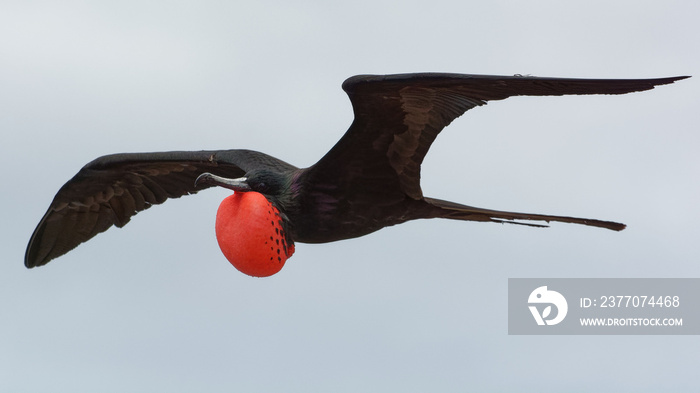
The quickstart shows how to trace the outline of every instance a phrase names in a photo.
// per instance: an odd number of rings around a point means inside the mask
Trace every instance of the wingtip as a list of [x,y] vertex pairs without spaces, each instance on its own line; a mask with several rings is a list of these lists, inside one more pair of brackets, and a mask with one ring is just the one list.
[[674,83],[674,82],[690,78],[693,76],[687,75],[683,76],[678,76],[666,78],[661,79],[667,81],[663,83],[661,84],[667,84]]
[[30,269],[39,266],[44,265],[52,259],[50,257],[47,261],[47,256],[44,252],[40,252],[41,247],[39,245],[44,232],[47,212],[35,229],[28,243],[25,251],[24,264],[26,268]]
[[38,258],[33,251],[31,247],[32,243],[30,242],[26,251],[24,260],[24,264],[27,269],[32,269],[32,268],[44,265],[49,262],[48,260],[44,261]]
[[33,268],[42,265],[39,263],[37,263],[27,255],[24,260],[24,264],[27,269],[31,269]]
[[[32,246],[34,237],[35,239],[35,234],[33,234],[28,244],[25,252],[24,263],[24,264],[27,269],[30,269],[38,265],[33,261],[36,259],[32,254],[33,254],[33,249]],[[35,232],[36,234],[36,229]]]

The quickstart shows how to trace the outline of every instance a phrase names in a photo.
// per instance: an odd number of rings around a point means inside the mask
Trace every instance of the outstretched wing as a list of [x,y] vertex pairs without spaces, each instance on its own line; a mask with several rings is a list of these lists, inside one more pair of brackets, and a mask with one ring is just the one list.
[[90,162],[60,189],[32,235],[25,254],[25,265],[29,268],[43,265],[64,254],[112,226],[122,227],[127,224],[132,216],[154,205],[163,203],[169,198],[175,198],[195,193],[209,185],[194,186],[194,182],[199,173],[208,172],[230,178],[240,177],[254,167],[267,167],[281,169],[295,169],[291,165],[261,153],[246,150],[138,153],[107,155]]
[[499,100],[514,96],[550,96],[592,94],[621,94],[652,89],[656,85],[668,84],[688,77],[675,77],[656,79],[575,79],[518,76],[500,76],[425,73],[381,76],[361,75],[347,79],[343,85],[352,103],[355,120],[343,137],[307,174],[320,188],[332,185],[338,194],[373,192],[381,190],[389,200],[405,194],[416,200],[422,198],[420,183],[420,166],[431,145],[441,130],[466,111],[492,100]]

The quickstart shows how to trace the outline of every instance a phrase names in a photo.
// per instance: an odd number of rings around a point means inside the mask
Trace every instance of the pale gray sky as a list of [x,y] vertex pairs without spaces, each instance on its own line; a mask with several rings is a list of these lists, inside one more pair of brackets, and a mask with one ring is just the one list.
[[697,336],[507,336],[507,278],[512,277],[700,277],[700,218],[698,77],[647,92],[615,97],[514,98],[472,110],[442,132],[423,165],[424,194],[486,208],[600,218],[628,223],[623,233],[559,223],[548,229],[435,220],[407,223],[358,239],[322,245],[297,245],[296,253],[278,275],[260,280],[238,273],[220,253],[214,235],[214,212],[228,191],[212,190],[157,206],[135,217],[124,229],[112,229],[45,267],[27,271],[22,264],[27,240],[58,189],[86,163],[101,155],[120,152],[246,148],[263,151],[300,166],[310,166],[340,138],[351,122],[351,107],[340,85],[348,76],[365,73],[444,72],[575,77],[639,78],[697,74],[700,3],[682,1],[490,2],[456,1],[396,2],[376,0],[345,2],[158,2],[124,1],[99,3],[6,1],[0,5],[0,164],[4,168],[0,236],[4,257],[0,269],[0,392],[109,392],[276,391],[293,392],[633,391],[687,391],[697,387],[700,340]]

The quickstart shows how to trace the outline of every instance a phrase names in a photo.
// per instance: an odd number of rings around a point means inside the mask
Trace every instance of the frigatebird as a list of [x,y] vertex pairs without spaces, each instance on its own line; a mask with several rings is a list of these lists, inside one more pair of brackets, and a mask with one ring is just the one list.
[[551,96],[593,94],[622,94],[649,89],[683,79],[687,76],[652,79],[584,79],[427,73],[387,75],[359,75],[347,79],[342,86],[352,102],[354,119],[348,131],[317,163],[307,168],[299,168],[264,153],[247,150],[187,151],[115,154],[100,157],[86,165],[60,189],[32,235],[26,251],[25,265],[29,268],[45,264],[113,226],[122,227],[137,213],[154,205],[213,186],[223,186],[234,190],[234,194],[223,202],[217,214],[217,238],[228,260],[253,258],[252,264],[276,264],[271,270],[240,269],[248,274],[260,276],[274,274],[294,250],[294,242],[323,243],[363,236],[385,227],[417,219],[438,218],[547,226],[519,220],[574,223],[620,231],[626,226],[617,222],[571,217],[490,210],[424,196],[420,183],[421,164],[431,145],[442,129],[469,109],[513,96]]

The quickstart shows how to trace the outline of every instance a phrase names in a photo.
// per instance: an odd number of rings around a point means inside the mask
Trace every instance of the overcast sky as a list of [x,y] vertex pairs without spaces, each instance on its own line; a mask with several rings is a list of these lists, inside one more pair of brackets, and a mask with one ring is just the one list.
[[[201,392],[262,391],[266,392],[685,391],[697,388],[700,340],[697,336],[508,336],[507,331],[507,280],[514,277],[700,277],[700,156],[699,73],[700,3],[684,1],[487,2],[463,1],[374,1],[322,2],[245,2],[57,2],[3,1],[0,6],[0,112],[2,184],[0,228],[0,392]],[[588,217],[627,223],[623,233],[559,223],[545,229],[496,224],[433,220],[411,222],[358,239],[321,245],[297,244],[296,253],[279,274],[263,280],[237,272],[220,253],[214,235],[215,209],[228,192],[218,189],[171,201],[138,215],[124,229],[112,229],[44,267],[26,270],[22,260],[30,235],[60,186],[92,159],[109,153],[240,148],[261,150],[301,167],[312,165],[340,138],[352,120],[351,106],[340,85],[349,75],[429,72],[612,78],[636,78],[690,75],[697,77],[647,92],[618,96],[515,98],[474,109],[448,127],[435,142],[422,168],[424,194],[484,208]]]

